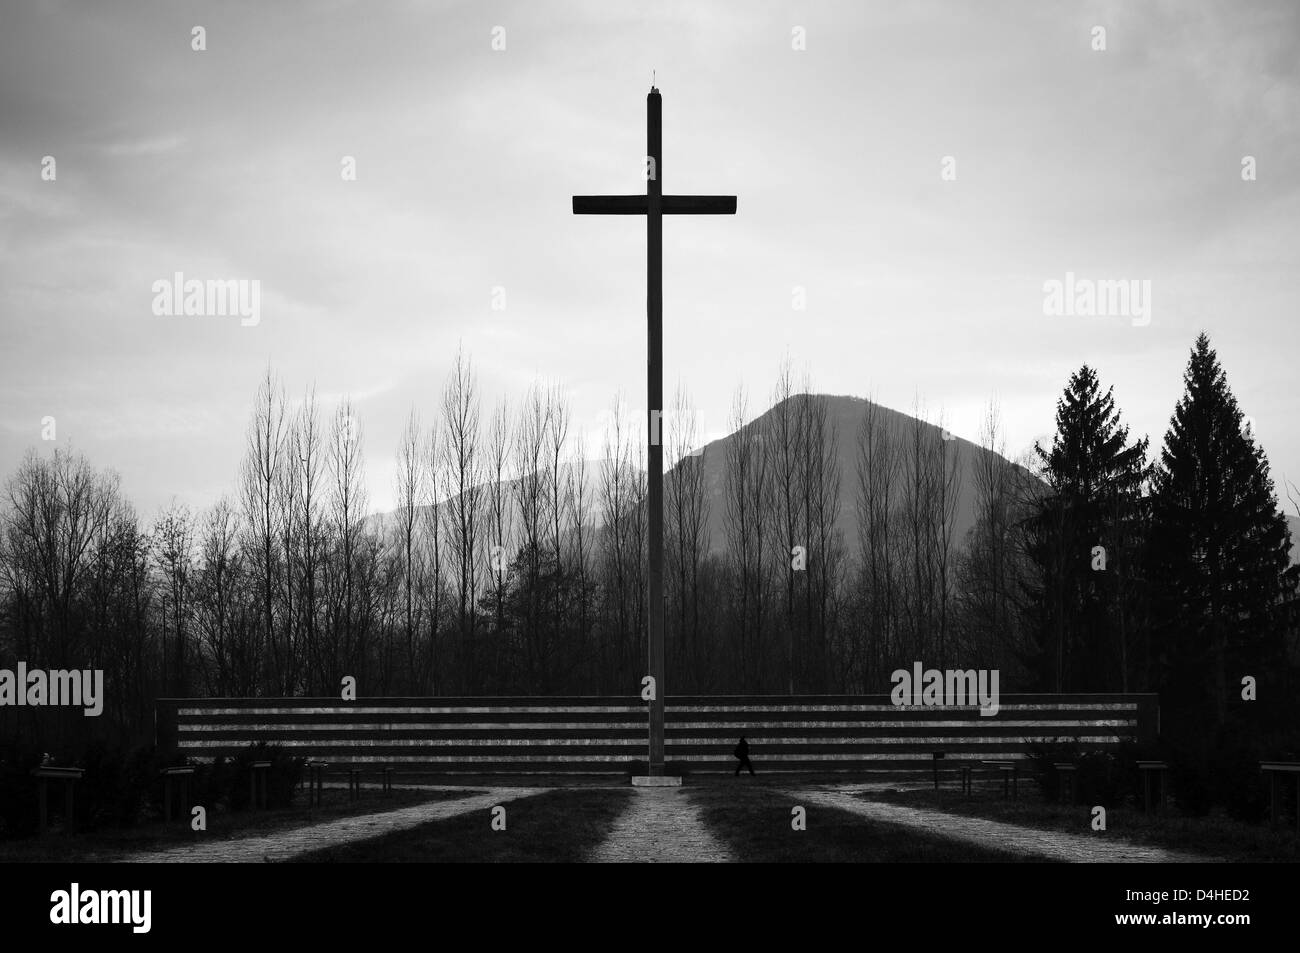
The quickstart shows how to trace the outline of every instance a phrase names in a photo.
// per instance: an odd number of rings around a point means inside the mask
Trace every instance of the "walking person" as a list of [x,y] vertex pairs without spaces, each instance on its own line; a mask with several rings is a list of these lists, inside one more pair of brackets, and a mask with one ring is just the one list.
[[751,776],[755,775],[754,770],[749,758],[749,746],[745,738],[741,737],[734,749],[733,755],[740,760],[734,775],[738,777],[742,768],[747,768]]

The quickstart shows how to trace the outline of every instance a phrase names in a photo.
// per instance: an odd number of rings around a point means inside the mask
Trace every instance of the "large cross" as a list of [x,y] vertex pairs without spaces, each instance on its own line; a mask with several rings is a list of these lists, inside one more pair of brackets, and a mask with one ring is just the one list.
[[662,216],[681,214],[736,214],[736,196],[666,196],[662,195],[661,95],[653,85],[647,97],[647,190],[645,195],[605,196],[573,196],[574,214],[623,215],[646,215],[647,225],[647,311],[648,333],[647,393],[649,565],[648,582],[649,637],[648,642],[649,674],[654,680],[654,694],[649,703],[649,776],[662,777],[664,768],[664,739],[665,657],[664,646],[665,608],[663,592],[663,475],[662,452],[663,421],[662,338]]

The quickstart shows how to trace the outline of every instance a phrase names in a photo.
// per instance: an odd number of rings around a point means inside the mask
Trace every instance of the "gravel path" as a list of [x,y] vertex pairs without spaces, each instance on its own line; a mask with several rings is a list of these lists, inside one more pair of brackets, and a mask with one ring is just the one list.
[[705,826],[696,807],[681,788],[634,788],[634,795],[605,840],[587,859],[591,862],[639,862],[662,863],[695,862],[730,862],[735,859],[730,852]]
[[1076,834],[1028,828],[992,820],[864,800],[846,791],[824,790],[800,790],[791,794],[799,803],[819,804],[848,811],[868,819],[919,829],[953,839],[1071,862],[1129,863],[1138,862],[1213,862],[1220,859],[1156,847],[1134,844],[1110,833]]
[[159,851],[137,853],[121,858],[119,862],[180,862],[215,863],[281,861],[301,853],[383,835],[474,811],[483,811],[486,826],[490,808],[495,805],[541,793],[545,788],[492,788],[491,790],[459,799],[431,802],[385,812],[345,818],[325,823],[249,837],[187,845]]

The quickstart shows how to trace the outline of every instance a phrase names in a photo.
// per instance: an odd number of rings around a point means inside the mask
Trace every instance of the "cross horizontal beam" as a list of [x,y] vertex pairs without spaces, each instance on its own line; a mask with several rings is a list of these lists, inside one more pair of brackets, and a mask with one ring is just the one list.
[[[648,213],[648,198],[644,195],[624,195],[620,196],[573,196],[573,214],[610,215],[643,215]],[[661,197],[661,213],[666,215],[677,214],[737,214],[737,196],[679,195],[666,195]]]

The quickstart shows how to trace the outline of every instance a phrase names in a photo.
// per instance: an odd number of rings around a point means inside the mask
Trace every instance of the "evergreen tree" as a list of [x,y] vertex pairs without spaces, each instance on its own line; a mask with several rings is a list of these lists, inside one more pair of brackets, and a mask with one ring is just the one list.
[[1241,678],[1248,675],[1262,681],[1268,673],[1282,671],[1286,604],[1294,596],[1299,568],[1288,568],[1290,540],[1285,518],[1279,509],[1265,454],[1242,424],[1244,419],[1206,334],[1197,338],[1184,378],[1185,391],[1174,411],[1154,479],[1150,571],[1153,588],[1153,677],[1164,707],[1185,737],[1202,737],[1206,728],[1223,725],[1232,702],[1240,698]]
[[1123,425],[1110,388],[1102,394],[1096,372],[1086,364],[1072,375],[1057,406],[1056,430],[1050,450],[1034,445],[1048,490],[1040,496],[1029,524],[1030,552],[1040,570],[1040,587],[1033,593],[1039,634],[1035,664],[1040,687],[1056,691],[1129,690],[1140,583],[1134,570],[1142,536],[1142,488],[1147,475],[1147,438],[1130,443],[1128,427]]

